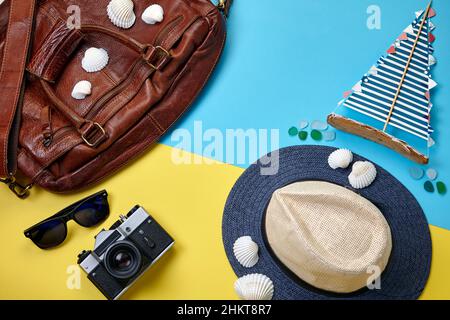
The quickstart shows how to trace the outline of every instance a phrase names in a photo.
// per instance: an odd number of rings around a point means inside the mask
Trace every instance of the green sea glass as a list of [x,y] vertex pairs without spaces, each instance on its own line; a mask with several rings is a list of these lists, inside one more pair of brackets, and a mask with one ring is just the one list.
[[436,190],[435,189],[433,183],[430,181],[426,181],[424,184],[424,188],[427,192],[432,193]]
[[300,140],[303,141],[307,140],[308,136],[308,132],[306,131],[300,131],[298,135]]
[[290,136],[294,137],[295,136],[298,134],[298,129],[295,127],[291,127],[288,132]]
[[319,130],[314,130],[311,132],[311,136],[313,140],[317,141],[321,141],[323,137],[322,131],[321,133]]
[[439,194],[441,195],[445,195],[447,191],[447,188],[444,182],[440,181],[438,182],[437,183],[437,189]]

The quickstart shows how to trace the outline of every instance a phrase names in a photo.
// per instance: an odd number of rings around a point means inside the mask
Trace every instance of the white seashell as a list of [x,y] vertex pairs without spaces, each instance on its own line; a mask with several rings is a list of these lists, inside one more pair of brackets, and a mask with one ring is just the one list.
[[251,267],[255,266],[259,259],[258,252],[258,245],[254,242],[250,236],[245,236],[237,239],[234,244],[233,249],[234,254],[239,263],[243,266],[247,268],[251,268]]
[[90,73],[95,72],[97,72],[105,68],[109,61],[109,57],[107,52],[103,49],[95,48],[89,48],[85,53],[84,57],[82,60],[82,66],[84,70]]
[[134,24],[136,20],[136,16],[134,12],[134,4],[132,0],[111,0],[107,7],[107,13],[109,18],[114,25],[120,28],[127,29],[131,28]]
[[348,178],[350,183],[353,188],[358,189],[362,189],[367,187],[371,185],[374,181],[376,179],[377,173],[376,167],[371,163],[367,161],[357,161],[353,166],[352,171]]
[[81,100],[85,99],[88,96],[92,93],[92,85],[89,81],[85,81],[85,80],[77,83],[74,87],[72,92],[72,96],[74,99]]
[[150,6],[143,12],[142,17],[142,19],[145,23],[153,25],[154,24],[162,22],[164,18],[164,12],[163,8],[159,5],[158,4],[154,4]]
[[235,281],[234,286],[235,291],[239,297],[243,300],[271,300],[274,292],[274,288],[272,280],[266,276],[262,274],[252,274],[241,277]]
[[347,149],[339,149],[330,154],[330,155],[328,159],[328,163],[331,168],[334,169],[342,168],[343,169],[347,168],[353,160],[353,155],[351,151]]

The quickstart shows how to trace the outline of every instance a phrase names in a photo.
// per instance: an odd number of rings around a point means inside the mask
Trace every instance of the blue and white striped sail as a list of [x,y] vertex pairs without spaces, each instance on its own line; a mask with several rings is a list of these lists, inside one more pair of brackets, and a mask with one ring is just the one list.
[[[430,114],[432,106],[430,99],[430,91],[438,84],[431,78],[431,67],[437,62],[433,55],[434,49],[432,45],[434,37],[431,31],[435,28],[430,19],[436,14],[432,8],[425,17],[426,12],[418,12],[413,23],[406,28],[402,34],[389,49],[387,55],[380,58],[377,63],[350,91],[345,94],[346,99],[341,102],[344,106],[364,115],[383,123],[387,122],[393,105],[392,113],[388,125],[428,141],[433,130],[430,124]],[[418,36],[421,25],[422,29],[419,38]],[[399,93],[395,101],[397,92]],[[423,18],[425,21],[422,26]]]

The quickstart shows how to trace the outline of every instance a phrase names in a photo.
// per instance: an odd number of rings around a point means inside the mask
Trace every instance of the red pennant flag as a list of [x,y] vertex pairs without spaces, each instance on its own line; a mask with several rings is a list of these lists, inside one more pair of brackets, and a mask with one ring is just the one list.
[[432,8],[431,7],[428,15],[428,18],[432,18],[437,15],[436,14],[436,13],[434,9]]
[[396,49],[394,45],[390,47],[387,51],[387,53],[392,54],[396,53]]
[[430,101],[431,97],[430,98],[430,93],[428,90],[425,94],[425,97],[428,98],[426,99]]
[[429,35],[429,42],[432,43],[436,40],[436,38],[431,32]]
[[407,40],[408,38],[407,33],[402,33],[399,37],[398,39],[401,40]]
[[349,97],[352,93],[354,91],[350,90],[345,92],[344,93],[343,95],[344,97],[345,98]]

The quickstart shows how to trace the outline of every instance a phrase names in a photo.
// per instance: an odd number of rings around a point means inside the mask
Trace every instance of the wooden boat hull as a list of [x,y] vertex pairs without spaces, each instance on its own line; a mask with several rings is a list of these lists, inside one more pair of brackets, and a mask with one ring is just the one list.
[[327,120],[329,124],[337,129],[356,135],[383,145],[420,164],[428,164],[429,158],[414,148],[408,145],[406,142],[396,138],[382,131],[375,128],[348,118],[333,113],[328,116]]

